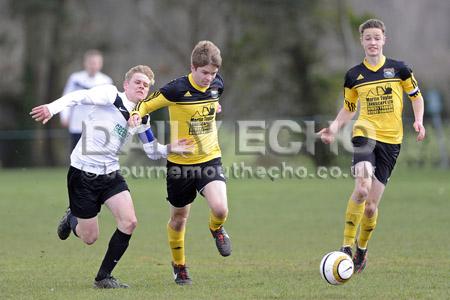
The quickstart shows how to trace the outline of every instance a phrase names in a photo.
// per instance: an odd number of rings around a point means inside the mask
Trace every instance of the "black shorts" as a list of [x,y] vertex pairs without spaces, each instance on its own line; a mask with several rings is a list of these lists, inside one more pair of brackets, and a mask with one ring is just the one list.
[[67,176],[67,180],[70,208],[73,215],[79,218],[86,219],[93,218],[100,212],[102,204],[111,197],[125,190],[129,190],[127,184],[119,171],[117,171],[104,175],[98,175],[80,170],[71,166],[70,167]]
[[203,188],[209,183],[217,180],[226,182],[220,157],[203,163],[188,165],[184,165],[173,163],[167,160],[167,175],[166,179],[167,185],[167,200],[175,207],[181,208],[193,202],[197,194],[197,192],[202,193]]
[[354,150],[352,162],[352,166],[353,166],[362,161],[368,161],[375,167],[375,178],[385,185],[386,185],[393,170],[400,152],[401,144],[390,144],[359,136],[351,138]]

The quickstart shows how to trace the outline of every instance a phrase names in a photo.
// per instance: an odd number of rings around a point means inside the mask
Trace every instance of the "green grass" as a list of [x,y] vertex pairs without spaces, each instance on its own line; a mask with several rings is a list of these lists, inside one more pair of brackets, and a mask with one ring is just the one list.
[[256,180],[230,180],[228,184],[230,216],[226,227],[233,240],[233,254],[228,258],[219,257],[207,227],[208,211],[204,199],[196,198],[188,225],[186,241],[187,258],[194,286],[180,287],[173,283],[165,228],[168,217],[164,180],[128,179],[135,203],[139,224],[127,252],[114,272],[115,276],[133,286],[127,290],[94,290],[91,285],[114,227],[112,218],[105,208],[100,215],[101,237],[93,246],[86,246],[73,237],[64,242],[57,239],[55,231],[57,223],[67,204],[66,195],[65,170],[0,170],[1,193],[0,208],[0,299],[332,299],[450,299],[450,244],[448,231],[450,227],[450,194],[449,173],[442,171],[395,171],[380,207],[379,224],[371,242],[368,266],[362,275],[355,275],[346,285],[334,287],[326,284],[319,276],[319,264],[323,254],[340,247],[344,209],[354,183],[350,179]]

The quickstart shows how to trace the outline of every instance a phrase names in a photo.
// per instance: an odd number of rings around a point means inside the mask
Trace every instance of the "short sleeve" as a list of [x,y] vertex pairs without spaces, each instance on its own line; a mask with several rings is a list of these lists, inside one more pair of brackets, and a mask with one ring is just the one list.
[[344,90],[344,108],[349,111],[351,112],[355,112],[357,108],[358,94],[355,88],[354,87],[353,81],[350,72],[347,72],[346,77],[345,75]]
[[421,93],[416,80],[412,71],[409,67],[402,63],[402,64],[399,71],[399,76],[401,80],[401,84],[403,89],[408,95],[411,100],[415,100],[421,96]]

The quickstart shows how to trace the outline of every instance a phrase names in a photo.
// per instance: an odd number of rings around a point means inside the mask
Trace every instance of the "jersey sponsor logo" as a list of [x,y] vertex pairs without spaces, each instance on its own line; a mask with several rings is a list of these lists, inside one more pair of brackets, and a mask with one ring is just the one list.
[[128,134],[128,130],[124,127],[119,124],[116,124],[113,130],[113,133],[117,135],[119,138],[124,139],[126,138]]
[[211,97],[215,99],[218,98],[219,94],[217,89],[211,89]]
[[384,68],[383,70],[383,74],[384,78],[394,78],[395,76],[395,69],[393,68]]
[[191,93],[188,91],[184,94],[184,97],[192,97]]
[[213,124],[215,117],[215,108],[213,103],[203,106],[200,110],[196,111],[194,115],[191,117],[189,125],[189,135],[196,135],[209,133],[213,131]]
[[364,79],[364,76],[361,74],[359,74],[356,80],[358,80],[356,81]]
[[367,109],[367,113],[370,115],[381,114],[386,113],[390,113],[394,111],[394,103],[392,93],[392,88],[390,83],[386,83],[385,85],[378,85],[373,89],[369,90],[366,97]]

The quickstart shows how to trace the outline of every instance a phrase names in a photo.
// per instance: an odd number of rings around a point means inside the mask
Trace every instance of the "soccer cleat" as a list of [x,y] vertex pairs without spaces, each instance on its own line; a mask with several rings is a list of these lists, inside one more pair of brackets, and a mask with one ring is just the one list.
[[367,259],[367,247],[366,249],[362,249],[357,246],[355,256],[353,257],[353,261],[356,274],[357,273],[361,273],[364,269],[366,267]]
[[65,213],[64,215],[59,222],[58,228],[57,229],[57,233],[60,239],[62,240],[66,240],[69,236],[71,232],[71,229],[69,219],[71,212],[70,208],[68,208]]
[[353,255],[352,254],[352,248],[349,246],[342,246],[339,251],[344,253],[348,255],[349,255],[349,256],[351,259]]
[[227,233],[223,227],[222,225],[220,228],[214,231],[210,229],[212,235],[215,240],[217,248],[220,254],[225,257],[230,255],[232,250],[231,249],[231,241]]
[[126,284],[121,282],[112,276],[109,276],[99,281],[94,281],[94,288],[103,289],[108,289],[125,288],[129,288],[129,285]]
[[180,265],[174,264],[172,261],[173,272],[174,280],[176,284],[181,285],[191,285],[192,283],[192,281],[190,277],[189,276],[187,268],[185,265]]

